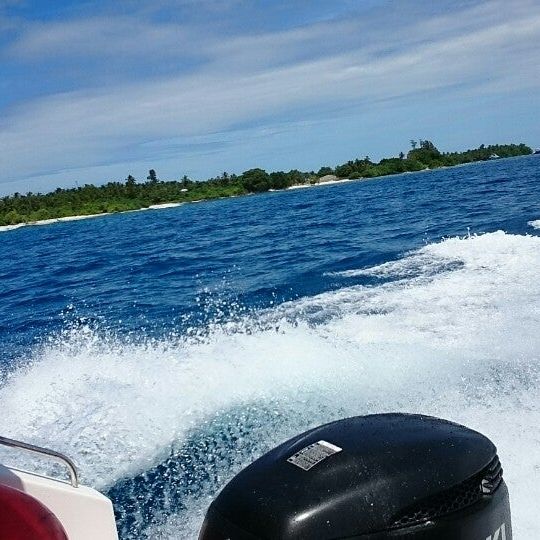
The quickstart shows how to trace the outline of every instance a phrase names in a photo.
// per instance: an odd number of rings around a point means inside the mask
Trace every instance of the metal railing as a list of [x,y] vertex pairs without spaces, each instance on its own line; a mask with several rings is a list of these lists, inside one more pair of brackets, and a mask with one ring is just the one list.
[[69,472],[70,482],[73,487],[78,487],[78,475],[76,467],[72,460],[70,458],[59,452],[27,443],[0,436],[0,444],[8,447],[21,449],[33,453],[51,458],[66,466]]

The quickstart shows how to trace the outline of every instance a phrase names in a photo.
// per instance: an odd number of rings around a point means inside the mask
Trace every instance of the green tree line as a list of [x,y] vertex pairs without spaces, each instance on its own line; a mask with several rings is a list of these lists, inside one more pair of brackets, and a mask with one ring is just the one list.
[[430,140],[415,141],[411,140],[411,149],[406,155],[402,152],[399,157],[385,158],[376,163],[367,156],[362,159],[356,159],[334,167],[323,167],[317,172],[303,172],[298,170],[270,172],[257,168],[248,170],[239,175],[225,173],[205,181],[194,181],[185,176],[179,180],[161,181],[155,170],[151,169],[145,182],[138,182],[131,174],[123,181],[114,181],[98,186],[90,184],[74,188],[64,189],[60,188],[48,193],[18,193],[0,198],[0,225],[9,225],[77,215],[86,215],[142,209],[157,204],[213,199],[288,188],[294,185],[317,184],[323,176],[331,175],[345,179],[369,178],[458,165],[473,162],[531,154],[531,148],[523,144],[496,145],[484,146],[462,152],[441,153]]

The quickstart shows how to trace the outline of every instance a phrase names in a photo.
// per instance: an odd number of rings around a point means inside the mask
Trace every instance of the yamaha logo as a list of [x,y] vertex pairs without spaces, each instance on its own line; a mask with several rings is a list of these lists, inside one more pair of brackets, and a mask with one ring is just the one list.
[[486,538],[486,540],[506,540],[506,527],[504,522],[494,533]]

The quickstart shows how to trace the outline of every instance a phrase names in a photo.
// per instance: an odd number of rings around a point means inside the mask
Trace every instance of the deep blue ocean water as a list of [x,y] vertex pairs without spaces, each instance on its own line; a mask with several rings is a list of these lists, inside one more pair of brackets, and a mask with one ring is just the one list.
[[497,442],[511,491],[517,539],[540,536],[533,503],[540,495],[540,221],[540,156],[530,156],[427,172],[186,205],[0,232],[0,361],[3,372],[1,433],[65,451],[79,464],[84,481],[113,497],[122,538],[195,538],[204,510],[219,488],[244,465],[279,442],[316,424],[348,415],[394,410],[440,415],[483,431]]

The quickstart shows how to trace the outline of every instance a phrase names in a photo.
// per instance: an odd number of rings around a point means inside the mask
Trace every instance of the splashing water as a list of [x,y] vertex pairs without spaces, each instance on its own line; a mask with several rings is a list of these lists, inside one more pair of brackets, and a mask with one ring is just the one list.
[[[22,365],[10,371],[0,393],[3,409],[0,431],[59,449],[76,458],[84,481],[108,493],[114,500],[123,538],[195,538],[207,505],[220,487],[248,462],[285,439],[318,424],[346,416],[395,410],[441,416],[481,431],[496,441],[510,491],[516,538],[533,538],[540,534],[535,502],[540,496],[540,283],[536,277],[540,266],[540,237],[497,232],[434,242],[393,261],[335,274],[345,282],[341,288],[242,315],[233,322],[206,327],[204,336],[184,335],[131,340],[85,324],[63,331],[40,348]],[[346,279],[371,278],[370,284],[347,286]]]

